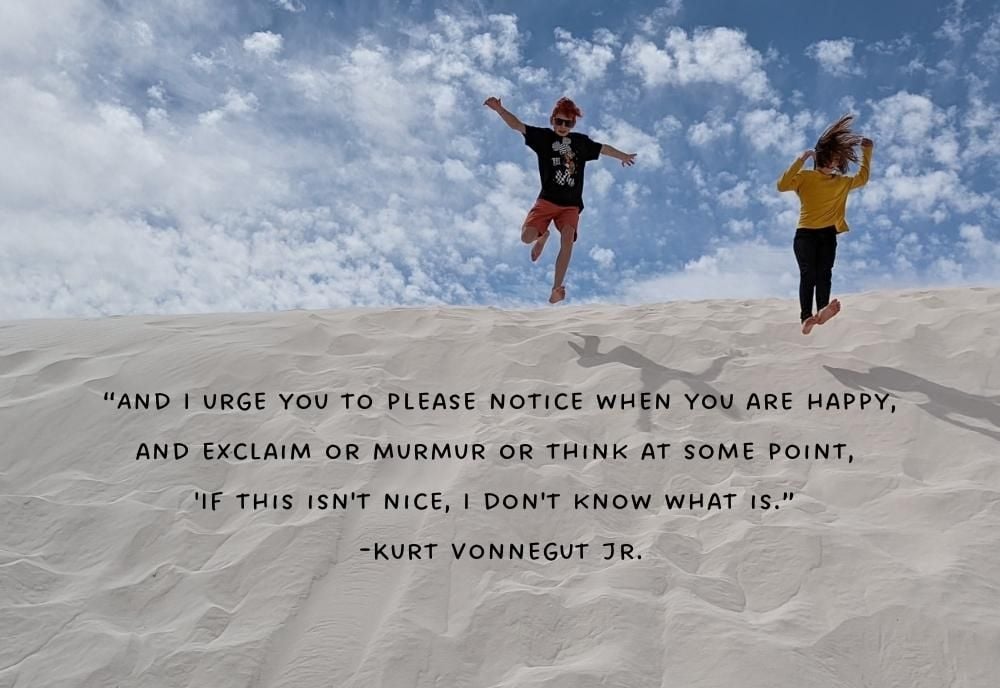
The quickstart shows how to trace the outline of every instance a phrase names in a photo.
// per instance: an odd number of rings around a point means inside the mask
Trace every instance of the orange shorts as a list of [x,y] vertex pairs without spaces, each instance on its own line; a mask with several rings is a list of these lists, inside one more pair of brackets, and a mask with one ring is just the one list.
[[548,232],[549,222],[554,222],[556,227],[561,233],[572,228],[576,242],[580,211],[577,206],[561,206],[543,199],[538,199],[530,210],[522,226],[531,227],[537,230],[540,236]]

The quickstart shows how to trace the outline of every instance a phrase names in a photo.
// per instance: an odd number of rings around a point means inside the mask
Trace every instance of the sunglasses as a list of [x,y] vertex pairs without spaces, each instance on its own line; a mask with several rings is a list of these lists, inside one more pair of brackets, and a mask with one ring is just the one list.
[[575,120],[564,119],[558,117],[554,117],[553,119],[555,126],[562,126],[572,128],[575,124]]

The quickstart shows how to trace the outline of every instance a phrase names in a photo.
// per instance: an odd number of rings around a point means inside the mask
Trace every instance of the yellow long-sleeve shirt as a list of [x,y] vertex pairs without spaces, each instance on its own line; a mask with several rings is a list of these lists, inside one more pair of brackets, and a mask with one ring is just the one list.
[[827,175],[815,170],[802,170],[804,160],[799,158],[787,169],[777,182],[778,191],[796,191],[800,199],[801,207],[798,227],[807,228],[821,228],[835,226],[838,233],[850,231],[846,219],[846,205],[849,192],[866,184],[869,178],[872,147],[862,147],[862,159],[858,173],[854,176],[838,175]]

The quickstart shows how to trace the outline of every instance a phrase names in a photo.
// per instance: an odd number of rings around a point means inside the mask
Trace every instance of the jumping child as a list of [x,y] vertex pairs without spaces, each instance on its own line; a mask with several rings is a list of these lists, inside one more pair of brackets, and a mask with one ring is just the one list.
[[517,117],[503,107],[499,98],[490,96],[483,104],[497,112],[506,125],[524,135],[525,144],[536,153],[542,188],[536,201],[523,223],[521,237],[523,243],[532,245],[530,256],[533,262],[538,260],[548,238],[549,224],[553,222],[560,233],[561,243],[555,266],[554,280],[549,302],[554,304],[566,298],[566,290],[563,283],[577,236],[579,216],[584,207],[582,196],[585,163],[598,158],[601,154],[619,159],[623,167],[633,165],[636,154],[626,154],[609,145],[596,142],[584,134],[571,132],[578,118],[582,117],[582,112],[572,100],[563,97],[558,100],[550,116],[551,130],[523,124]]
[[[864,186],[869,178],[873,141],[851,132],[850,127],[855,115],[844,115],[820,136],[814,150],[806,150],[784,173],[777,182],[778,192],[795,190],[801,202],[800,215],[793,245],[800,272],[799,298],[802,333],[807,336],[814,326],[826,323],[840,311],[841,305],[838,299],[830,300],[832,273],[836,251],[838,234],[849,231],[846,219],[846,205],[849,192]],[[855,147],[861,144],[862,159],[856,176],[846,176],[849,162],[859,162]],[[803,165],[810,157],[814,157],[814,170],[802,170]],[[814,316],[812,309],[814,292],[817,312]]]

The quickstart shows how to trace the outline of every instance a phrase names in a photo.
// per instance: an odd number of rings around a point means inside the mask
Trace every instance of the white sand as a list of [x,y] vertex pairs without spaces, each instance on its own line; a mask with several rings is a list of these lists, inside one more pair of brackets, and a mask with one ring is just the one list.
[[[520,313],[488,309],[417,309],[0,322],[0,686],[534,687],[993,688],[1000,677],[1000,289],[958,289],[847,295],[842,315],[803,338],[792,301],[711,301],[640,307],[560,307]],[[462,494],[544,492],[563,494],[556,510],[386,512],[378,502],[385,493],[438,490],[457,508]],[[684,461],[680,447],[687,442],[847,443],[855,461]],[[502,443],[552,443],[673,443],[668,460],[500,462],[494,455]],[[359,443],[363,461],[206,462],[195,453],[200,441],[308,442],[317,455],[327,443]],[[589,542],[586,559],[553,562],[454,560],[451,542]],[[240,511],[231,498],[237,492],[308,494],[350,491],[373,493],[370,509]],[[375,442],[480,442],[491,448],[485,461],[370,461],[368,451]],[[783,412],[685,410],[684,392],[734,394],[738,406],[750,392],[792,392],[797,408]],[[582,392],[584,411],[492,412],[486,404],[490,392]],[[409,391],[476,392],[481,408],[459,412],[385,410],[384,394]],[[266,391],[267,411],[223,412],[179,408],[181,393]],[[889,393],[897,411],[807,411],[807,393]],[[671,393],[671,411],[598,411],[595,393]],[[572,493],[652,494],[651,509],[575,512]],[[377,561],[359,548],[376,543],[440,543],[433,560]],[[667,510],[663,494],[737,493],[731,510]],[[118,411],[104,393],[170,393],[173,402],[165,411]],[[193,454],[180,462],[136,462],[133,455],[141,442],[188,442]],[[277,392],[329,392],[333,401],[327,411],[281,411]],[[371,392],[377,405],[368,412],[344,412],[337,394]],[[603,561],[602,542],[631,542],[642,560]],[[795,494],[777,510],[751,510],[749,493]],[[225,492],[220,511],[202,510],[194,492]]]

